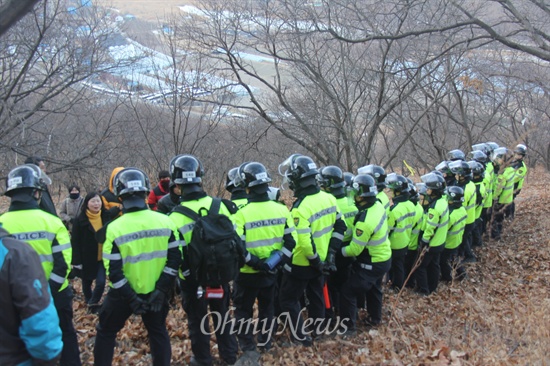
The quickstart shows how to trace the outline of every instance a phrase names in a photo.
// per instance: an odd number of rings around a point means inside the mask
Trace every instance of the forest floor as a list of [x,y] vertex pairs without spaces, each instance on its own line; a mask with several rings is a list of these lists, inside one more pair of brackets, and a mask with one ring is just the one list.
[[[550,195],[548,188],[549,174],[541,170],[529,173],[525,188],[516,199],[516,216],[512,222],[506,222],[502,239],[498,241],[486,240],[483,247],[477,250],[478,262],[467,266],[469,278],[463,282],[440,284],[437,292],[427,297],[421,297],[407,289],[398,294],[386,290],[384,297],[384,323],[376,329],[360,330],[355,338],[343,340],[340,336],[330,337],[308,348],[300,346],[284,347],[277,345],[270,351],[261,355],[260,364],[265,365],[507,365],[515,364],[532,365],[550,364],[550,247]],[[114,364],[139,365],[151,364],[146,332],[139,317],[132,316],[119,334]],[[172,345],[172,365],[187,365],[191,356],[191,344],[188,336],[186,316],[178,300],[177,308],[170,311],[167,322]],[[78,331],[83,363],[92,364],[97,315],[88,314],[79,294],[79,281],[75,280],[77,294],[74,303],[75,313],[74,322]],[[217,346],[213,337],[211,342],[213,354],[217,361]],[[282,334],[278,340],[288,337]]]

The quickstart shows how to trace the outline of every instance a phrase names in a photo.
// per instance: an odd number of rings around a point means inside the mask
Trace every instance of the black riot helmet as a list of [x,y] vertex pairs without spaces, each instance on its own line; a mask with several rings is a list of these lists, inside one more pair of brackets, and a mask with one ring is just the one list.
[[419,196],[420,195],[427,196],[427,187],[425,183],[421,182],[420,183],[416,183],[416,190]]
[[266,185],[266,192],[268,188],[267,184],[271,182],[271,178],[264,165],[258,162],[249,162],[241,165],[238,169],[238,173],[235,179],[235,186],[245,188],[250,188],[264,184]]
[[475,161],[480,163],[483,164],[487,163],[488,158],[484,151],[479,150],[474,150],[470,152],[469,151],[468,158],[471,161]]
[[485,167],[479,162],[475,161],[471,160],[473,161],[469,161],[468,164],[474,177],[479,177],[483,178],[484,177]]
[[471,169],[467,162],[461,160],[457,160],[450,163],[449,162],[449,167],[450,169],[453,174],[465,177],[471,177]]
[[480,143],[472,145],[472,150],[475,151],[479,151],[484,152],[488,159],[489,158],[492,151],[492,148],[486,143]]
[[148,193],[150,190],[150,182],[148,177],[144,172],[137,168],[125,168],[116,174],[113,180],[113,192],[117,197],[121,197],[123,200],[125,196],[130,196],[140,192]]
[[320,186],[326,189],[330,189],[330,190],[339,188],[343,188],[346,186],[346,182],[344,180],[344,176],[342,171],[339,167],[335,166],[327,166],[320,169],[319,173],[316,178]]
[[524,157],[525,156],[527,151],[527,147],[523,144],[518,144],[514,150],[514,153],[518,154]]
[[364,197],[375,197],[378,193],[377,184],[373,177],[367,174],[358,174],[354,179],[352,184],[352,188],[357,196]]
[[171,178],[173,182],[179,185],[200,184],[202,181],[202,177],[204,174],[204,170],[201,162],[197,158],[192,155],[178,155],[173,158],[170,163],[170,170]]
[[493,142],[486,142],[485,144],[487,147],[488,151],[486,152],[487,156],[492,158],[492,155],[495,150],[499,148],[499,146],[497,143]]
[[435,171],[440,172],[444,175],[452,174],[452,173],[449,167],[449,162],[447,161],[442,161],[435,167]]
[[316,164],[310,157],[299,154],[293,154],[282,163],[279,166],[279,172],[284,178],[283,184],[288,183],[291,189],[302,188],[316,184],[315,177],[319,172]]
[[465,156],[466,157],[463,151],[458,149],[456,149],[448,152],[446,157],[448,161],[465,160]]
[[344,182],[346,183],[346,187],[350,187],[351,188],[353,181],[353,180],[355,176],[353,173],[349,172],[344,172],[343,175]]
[[507,148],[503,147],[499,147],[492,152],[491,160],[498,165],[505,163],[510,156],[510,152]]
[[437,195],[441,196],[443,193],[446,186],[445,179],[439,175],[434,173],[435,172],[431,172],[422,176],[421,177],[421,181],[425,184],[427,189],[431,189],[434,195]]
[[225,189],[230,192],[232,192],[235,188],[235,179],[238,174],[239,167],[235,167],[231,169],[230,169],[227,174],[226,179]]
[[388,174],[385,181],[386,187],[394,191],[395,192],[404,193],[409,192],[409,183],[407,179],[403,176],[399,174],[393,173],[389,173],[391,174]]
[[16,167],[9,172],[6,181],[6,187],[5,196],[12,197],[18,193],[25,192],[29,195],[32,195],[35,190],[41,191],[46,189],[48,184],[51,184],[51,180],[44,174],[42,172],[38,166],[33,164],[24,164]]
[[448,197],[449,203],[456,203],[460,202],[460,203],[464,202],[464,191],[461,187],[455,186],[448,186],[445,192]]
[[358,169],[358,174],[365,174],[369,175],[374,178],[375,181],[377,185],[378,190],[380,191],[384,189],[385,187],[386,172],[385,172],[384,168],[378,165],[371,164],[366,166],[365,166]]

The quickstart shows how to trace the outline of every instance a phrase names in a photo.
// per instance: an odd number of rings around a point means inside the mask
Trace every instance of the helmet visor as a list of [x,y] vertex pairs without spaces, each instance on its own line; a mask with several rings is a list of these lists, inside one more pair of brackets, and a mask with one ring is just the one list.
[[298,156],[298,154],[293,154],[280,164],[279,163],[278,172],[281,176],[286,176],[289,170],[291,169],[292,163],[296,156]]

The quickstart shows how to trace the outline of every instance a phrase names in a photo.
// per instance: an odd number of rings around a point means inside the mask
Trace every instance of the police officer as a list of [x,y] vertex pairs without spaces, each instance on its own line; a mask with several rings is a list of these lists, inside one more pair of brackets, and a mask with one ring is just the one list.
[[483,203],[482,213],[481,214],[482,226],[481,233],[485,233],[487,225],[491,218],[493,201],[493,196],[495,181],[496,177],[494,173],[494,166],[491,160],[492,152],[492,143],[481,143],[471,146],[474,151],[480,151],[484,153],[486,157],[485,163],[482,162],[482,159],[471,159],[483,163],[485,168],[483,182],[486,192],[486,196]]
[[238,338],[241,350],[245,353],[256,350],[256,344],[254,338],[254,330],[258,335],[258,348],[265,350],[270,350],[272,343],[272,337],[274,330],[274,309],[276,277],[277,269],[284,263],[289,263],[296,243],[296,233],[292,217],[286,206],[280,204],[270,199],[268,193],[268,184],[272,179],[263,165],[257,162],[250,162],[240,166],[233,180],[235,187],[245,188],[248,199],[248,203],[235,214],[237,232],[245,243],[247,252],[246,259],[246,265],[242,267],[235,283],[234,295],[235,317],[238,324],[252,324],[254,302],[258,299],[258,324],[256,328],[247,326],[239,327]]
[[171,353],[171,346],[165,323],[168,312],[168,293],[172,289],[181,261],[181,255],[179,235],[173,222],[164,214],[149,210],[146,201],[150,188],[150,184],[146,174],[136,168],[125,168],[117,173],[113,180],[113,192],[121,200],[124,215],[110,222],[106,227],[103,249],[103,259],[110,282],[110,288],[100,312],[94,351],[94,365],[112,365],[116,335],[123,327],[127,319],[133,314],[140,315],[147,331],[154,365],[170,365]]
[[523,186],[525,177],[527,173],[527,167],[524,160],[526,153],[527,147],[523,144],[518,144],[514,151],[514,156],[513,160],[511,164],[515,170],[515,175],[513,180],[514,184],[514,191],[513,196],[514,200],[512,202],[507,208],[506,213],[506,217],[513,219],[515,212],[515,197],[520,193]]
[[309,301],[308,316],[312,319],[313,335],[318,336],[323,334],[321,326],[325,323],[325,305],[323,291],[324,281],[323,270],[327,269],[331,271],[335,271],[335,252],[340,249],[346,226],[341,217],[335,198],[331,195],[321,191],[316,181],[318,170],[316,165],[311,158],[298,154],[293,154],[284,162],[279,165],[279,172],[284,178],[284,184],[288,184],[293,191],[296,199],[291,210],[298,236],[297,244],[293,252],[292,263],[284,266],[284,270],[280,293],[281,312],[287,312],[289,321],[297,331],[293,336],[293,340],[305,346],[312,346],[312,339],[303,328],[303,320],[301,314],[300,299],[305,290]]
[[472,175],[470,166],[464,160],[457,160],[450,163],[449,167],[456,176],[456,185],[460,187],[464,190],[464,199],[463,204],[467,213],[466,225],[464,230],[462,243],[459,249],[459,254],[464,257],[464,263],[472,263],[478,261],[472,251],[473,230],[475,224],[476,202],[476,185],[471,181]]
[[449,186],[453,186],[457,184],[457,182],[455,174],[450,170],[449,165],[450,162],[446,161],[442,161],[442,162],[438,164],[435,168],[435,171],[440,172],[443,176],[445,180],[446,185]]
[[227,191],[231,193],[231,201],[239,208],[240,208],[247,204],[247,196],[246,192],[244,188],[235,186],[235,179],[237,176],[240,167],[234,167],[228,171],[226,179],[226,183],[225,187]]
[[423,226],[424,207],[423,206],[424,199],[427,195],[427,189],[424,183],[418,183],[415,185],[411,180],[409,183],[409,191],[410,197],[409,199],[413,204],[415,208],[415,214],[412,219],[413,224],[404,265],[405,271],[405,276],[409,277],[409,281],[405,284],[408,288],[414,288],[416,284],[414,272],[411,274],[418,258],[418,246],[419,236]]
[[407,180],[404,176],[394,173],[389,173],[386,178],[386,184],[388,195],[391,200],[390,213],[388,217],[388,223],[389,239],[391,244],[392,254],[391,269],[390,267],[389,277],[392,282],[392,288],[398,291],[403,287],[405,279],[405,270],[404,266],[405,258],[407,254],[416,210],[415,206],[409,199],[409,184]]
[[498,174],[493,197],[493,222],[491,228],[491,237],[496,240],[500,240],[502,231],[502,226],[504,219],[504,213],[506,206],[511,204],[513,202],[514,182],[515,170],[513,166],[509,164],[511,159],[508,148],[500,147],[493,151],[492,161],[495,166],[495,170]]
[[[449,217],[448,230],[445,242],[445,246],[440,258],[441,276],[442,280],[452,282],[453,278],[462,279],[465,277],[465,271],[460,261],[458,254],[458,248],[462,242],[462,238],[466,224],[467,214],[466,210],[463,205],[464,197],[464,190],[460,187],[456,186],[452,186],[446,188],[446,194],[448,198],[449,210]],[[453,267],[456,268],[456,276],[453,275]]]
[[46,166],[43,158],[36,156],[30,156],[23,162],[26,164],[33,164],[39,167],[41,172],[41,175],[44,181],[49,183],[44,184],[41,194],[41,198],[39,203],[39,207],[46,212],[50,213],[57,216],[57,212],[47,185],[51,185],[51,181],[46,174]]
[[366,174],[371,176],[375,180],[378,192],[377,198],[382,204],[386,211],[386,215],[389,216],[390,208],[390,201],[387,195],[384,191],[386,187],[385,182],[386,177],[386,173],[383,167],[373,164],[368,165],[358,169],[358,174]]
[[48,286],[46,278],[36,251],[25,242],[14,240],[0,225],[0,340],[0,365],[33,365],[54,366],[58,363],[63,345],[62,340],[62,333],[59,327],[59,321]]
[[482,216],[483,206],[485,202],[487,194],[485,186],[483,182],[484,178],[484,171],[485,169],[482,163],[473,160],[468,162],[473,176],[472,181],[475,185],[476,189],[476,198],[475,219],[474,228],[472,234],[472,247],[482,247],[482,233],[483,227]]
[[[180,287],[182,291],[182,298],[183,306],[188,318],[189,335],[193,354],[191,361],[191,365],[211,365],[213,361],[210,351],[210,330],[208,322],[203,320],[208,316],[208,306],[210,311],[221,315],[222,319],[216,316],[212,317],[220,356],[226,363],[231,364],[236,362],[238,349],[236,337],[231,332],[231,328],[227,326],[222,327],[220,323],[224,318],[231,319],[229,309],[229,285],[222,286],[224,295],[221,299],[208,298],[201,292],[204,290],[188,272],[189,266],[186,262],[186,245],[191,242],[193,226],[195,222],[192,218],[173,210],[169,217],[176,225],[183,239],[183,248],[184,258],[183,271],[180,275]],[[177,155],[170,163],[171,180],[178,185],[181,191],[182,195],[180,204],[198,213],[201,208],[211,209],[213,199],[205,193],[202,187],[202,179],[204,172],[202,163],[192,155]],[[233,214],[237,212],[237,206],[229,200],[223,200],[218,212],[234,221]]]
[[436,290],[439,282],[440,272],[440,255],[443,251],[448,229],[449,215],[448,204],[446,199],[443,195],[445,188],[445,180],[440,176],[432,172],[422,176],[421,179],[426,186],[427,204],[424,215],[423,233],[420,235],[419,248],[423,253],[422,261],[416,271],[415,276],[417,287],[417,292],[424,295],[428,295]]
[[341,248],[343,257],[355,257],[356,261],[351,265],[350,276],[343,286],[341,292],[340,315],[344,328],[352,337],[356,331],[357,307],[357,293],[366,293],[368,316],[366,320],[367,325],[374,326],[379,325],[382,319],[382,280],[386,272],[390,269],[391,261],[391,246],[388,237],[388,231],[386,211],[383,205],[377,198],[378,193],[375,180],[368,174],[359,174],[354,178],[353,185],[356,205],[358,209],[353,230],[353,237],[350,244]]
[[63,349],[60,361],[61,365],[81,365],[77,336],[73,323],[72,290],[67,279],[69,273],[72,254],[69,234],[65,226],[58,217],[39,209],[39,203],[43,189],[50,183],[49,178],[41,173],[39,167],[33,164],[26,164],[15,168],[8,174],[6,194],[12,199],[9,210],[0,217],[0,221],[5,229],[13,237],[19,240],[27,242],[38,254],[48,281],[59,319],[59,325],[63,334]]
[[[320,170],[317,180],[319,185],[322,190],[333,195],[336,199],[337,206],[343,217],[347,227],[342,244],[344,246],[351,242],[353,222],[358,211],[353,201],[349,199],[344,174],[340,168],[336,166],[326,166]],[[330,308],[326,308],[326,319],[333,319],[338,312],[340,289],[349,274],[348,266],[351,262],[350,260],[341,256],[341,252],[337,250],[336,257],[336,271],[329,274],[327,281],[328,288],[330,295]],[[350,182],[350,188],[352,183],[353,177]]]

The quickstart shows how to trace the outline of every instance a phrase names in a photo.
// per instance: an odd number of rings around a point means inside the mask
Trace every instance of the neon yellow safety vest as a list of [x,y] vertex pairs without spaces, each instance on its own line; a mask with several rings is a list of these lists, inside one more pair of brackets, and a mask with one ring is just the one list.
[[508,165],[502,173],[498,175],[497,179],[497,183],[493,199],[498,201],[499,204],[508,204],[513,201],[514,179],[515,173],[515,169]]
[[[297,241],[297,236],[292,217],[287,207],[276,202],[272,201],[263,201],[261,202],[251,202],[244,206],[235,214],[236,230],[246,246],[247,251],[261,259],[268,258],[273,250],[282,250],[287,257],[291,257],[291,252],[285,253],[286,248],[283,247],[284,234],[291,234]],[[258,271],[245,264],[240,271],[242,273],[258,273]]]
[[445,242],[448,229],[449,217],[449,212],[447,199],[443,196],[436,201],[431,203],[424,216],[424,232],[422,237],[423,241],[428,242],[430,247],[436,247],[444,244]]
[[337,205],[342,215],[347,226],[346,232],[344,234],[344,238],[342,242],[345,243],[351,241],[353,235],[352,234],[353,223],[358,210],[354,203],[352,203],[348,197],[344,197],[340,198],[337,198]]
[[413,218],[413,226],[411,231],[411,235],[409,245],[409,250],[418,250],[418,242],[420,231],[423,229],[424,210],[420,202],[417,202],[415,206],[415,215]]
[[38,254],[47,279],[60,284],[60,291],[65,289],[68,285],[67,277],[70,271],[70,265],[72,258],[72,249],[68,232],[61,220],[56,216],[36,208],[37,209],[29,209],[13,211],[9,211],[0,216],[0,222],[5,230],[13,237],[19,240],[27,242]]
[[404,201],[398,202],[391,206],[388,218],[388,223],[389,237],[391,245],[391,249],[396,250],[402,249],[409,246],[416,209],[414,204],[408,200]]
[[465,227],[466,225],[467,213],[464,207],[462,206],[458,208],[450,208],[449,222],[447,235],[445,243],[445,249],[455,249],[461,244]]
[[384,207],[380,202],[376,202],[372,207],[358,212],[359,217],[353,229],[353,238],[349,245],[342,247],[342,255],[345,257],[358,257],[360,261],[365,255],[364,251],[367,250],[371,263],[383,262],[389,260],[392,254],[391,249],[391,245],[388,236],[388,226],[387,222],[386,211]]
[[[336,198],[330,194],[321,191],[314,194],[305,196],[297,207],[293,207],[291,212],[297,232],[298,238],[293,254],[292,264],[300,266],[309,266],[309,260],[314,258],[318,255],[321,261],[324,261],[327,255],[330,240],[333,234],[333,227],[337,219],[342,218],[336,203]],[[315,246],[315,252],[312,244],[312,239]]]
[[[117,289],[128,283],[137,294],[147,294],[153,291],[157,282],[165,268],[168,256],[168,250],[174,248],[179,249],[181,243],[177,229],[173,222],[164,214],[146,209],[133,212],[128,212],[107,225],[106,238],[103,248],[103,259],[106,271],[111,280],[110,287]],[[119,272],[115,278],[112,268],[117,261],[122,261],[122,276],[118,279]],[[177,275],[177,270],[166,267],[167,273],[173,276]]]
[[246,198],[242,198],[233,200],[232,201],[239,209],[243,207],[248,203],[248,199]]
[[483,205],[484,208],[488,208],[492,207],[495,181],[494,166],[491,161],[486,164],[485,175],[483,181],[486,191],[486,198]]
[[390,208],[390,201],[387,195],[384,191],[380,191],[376,196],[376,197],[382,204],[386,212],[386,216],[388,217],[389,216]]
[[517,164],[520,166],[514,166],[516,170],[515,177],[514,175],[514,180],[515,190],[521,190],[523,186],[525,177],[527,173],[527,167],[524,161],[522,159],[521,164]]
[[475,222],[476,196],[476,188],[474,183],[470,181],[463,187],[464,191],[464,200],[463,205],[466,210],[467,214],[466,224],[471,224]]
[[[475,214],[475,218],[476,220],[481,217],[481,214],[486,198],[487,195],[485,186],[483,182],[477,182],[475,183],[476,187],[476,190],[478,186],[479,188],[479,193],[481,197],[481,203],[479,204],[476,203]],[[476,192],[476,196],[477,194],[477,190]]]

